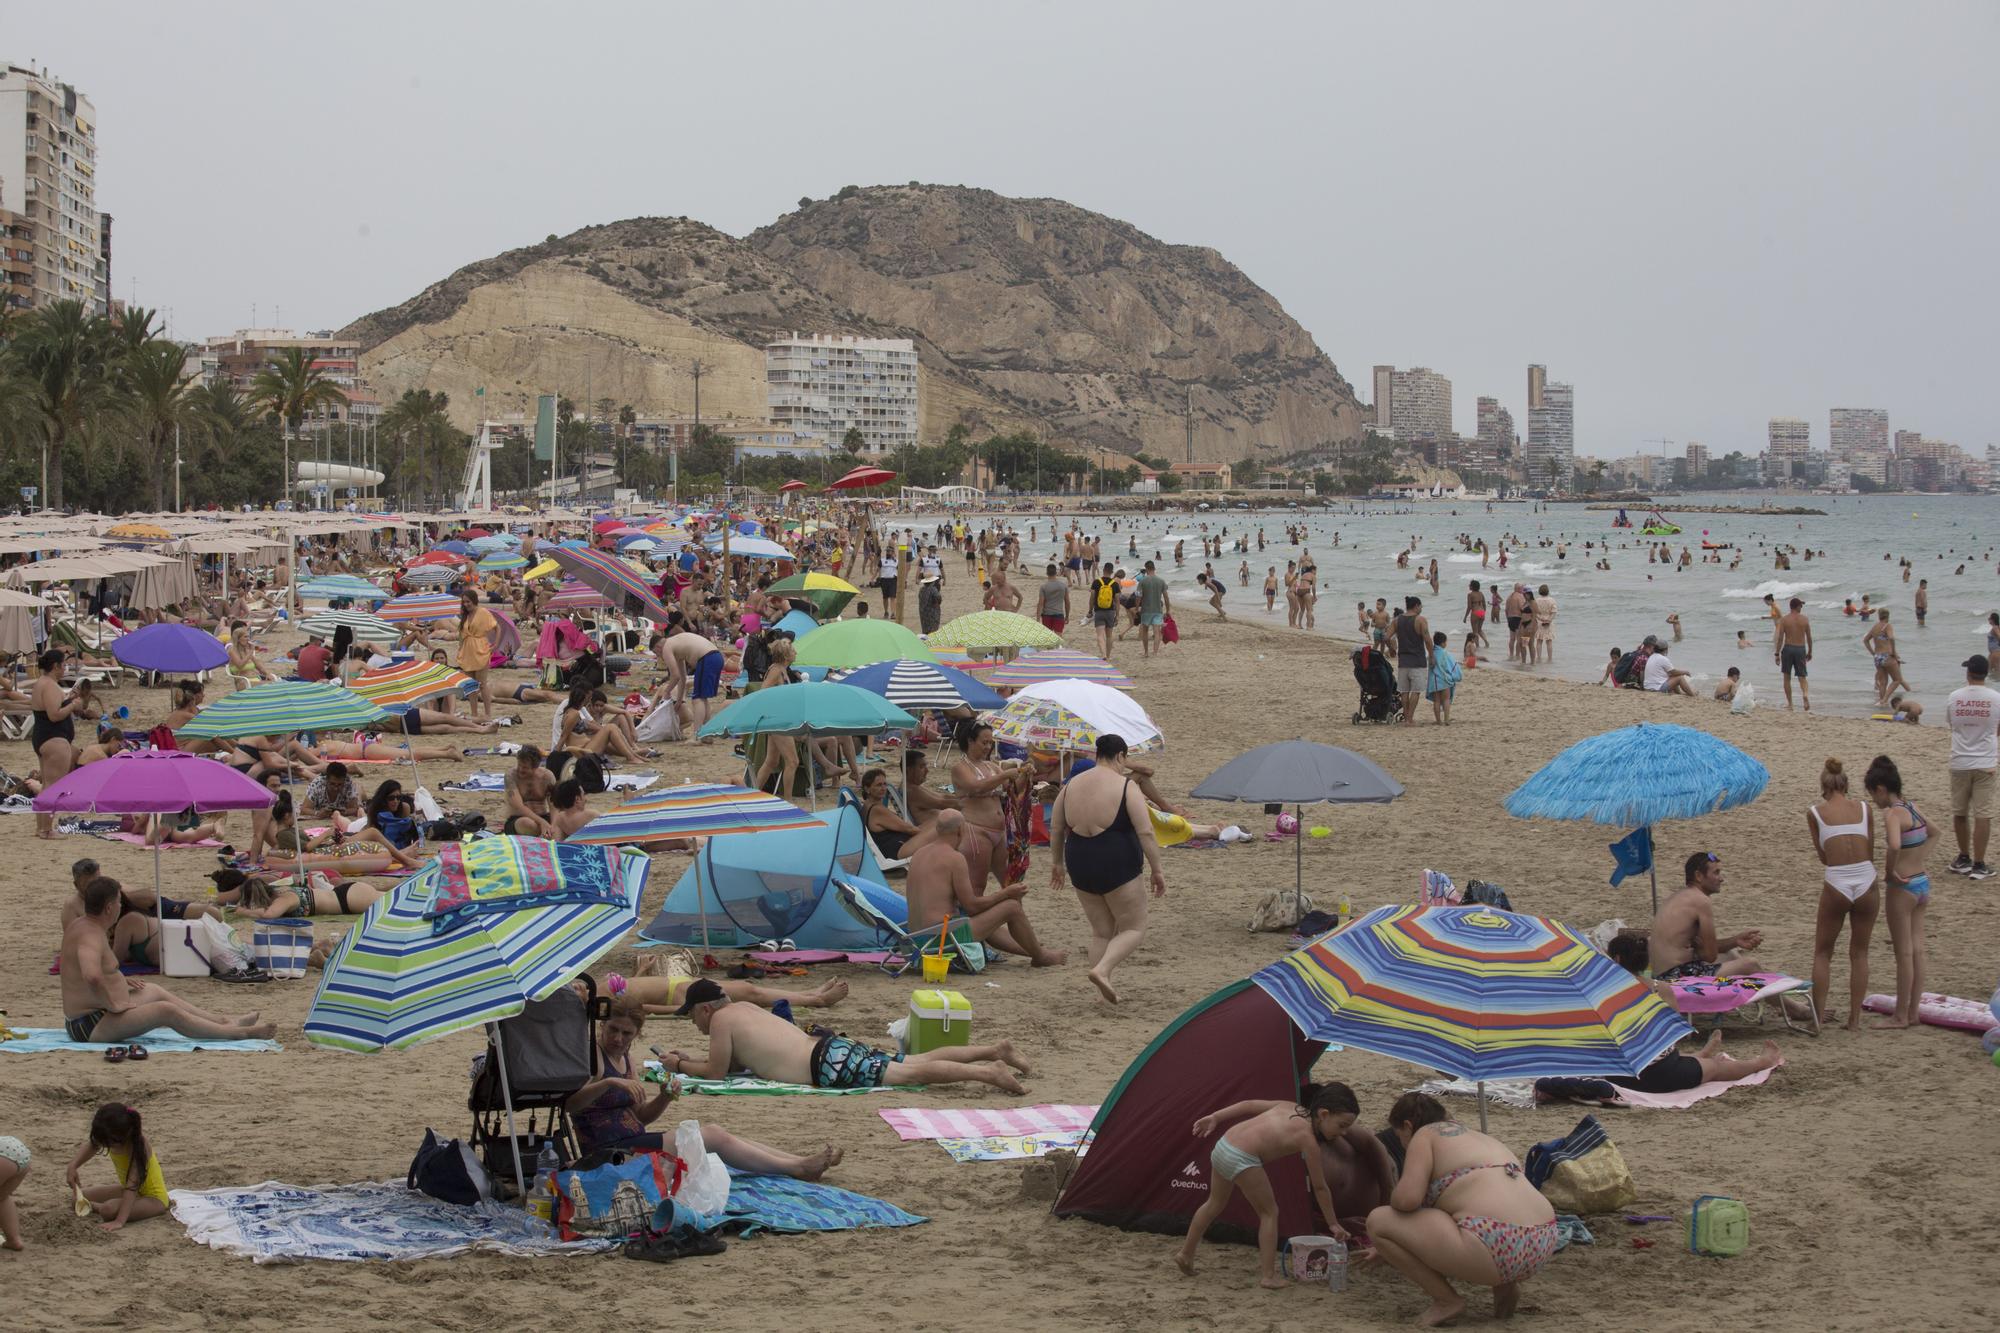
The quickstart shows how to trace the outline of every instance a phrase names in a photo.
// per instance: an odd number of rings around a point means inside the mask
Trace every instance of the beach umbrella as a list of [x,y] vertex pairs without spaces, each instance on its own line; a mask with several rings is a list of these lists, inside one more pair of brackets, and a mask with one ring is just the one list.
[[488,528],[475,526],[466,528],[459,534],[459,539],[469,543],[493,535]]
[[933,662],[937,656],[914,632],[894,621],[871,618],[826,623],[796,640],[796,665],[844,668],[902,659]]
[[106,530],[105,537],[117,541],[141,542],[173,541],[173,534],[157,525],[140,522],[123,522]]
[[1199,783],[1191,794],[1195,799],[1233,801],[1260,804],[1294,804],[1300,828],[1295,838],[1295,891],[1302,893],[1303,803],[1386,803],[1405,793],[1402,785],[1372,760],[1347,749],[1296,739],[1255,748],[1226,763]]
[[386,600],[392,595],[374,583],[350,574],[334,574],[307,579],[299,585],[296,595],[300,601],[316,601],[349,600],[374,603]]
[[832,490],[868,488],[884,484],[896,478],[896,472],[871,465],[859,465],[829,484],[826,489]]
[[[1689,819],[1755,801],[1769,783],[1768,768],[1745,751],[1703,731],[1674,724],[1640,723],[1587,738],[1562,751],[1505,798],[1505,808],[1516,817],[1590,821],[1633,831],[1620,847],[1630,846],[1642,855],[1652,883],[1653,908],[1657,914],[1657,880],[1651,857],[1651,825],[1667,819]],[[1621,865],[1632,874],[1642,867],[1621,857]]]
[[427,700],[447,695],[469,698],[478,692],[478,682],[468,675],[444,664],[428,661],[412,661],[383,668],[364,671],[346,688],[390,712],[398,713]]
[[1117,734],[1132,751],[1146,751],[1164,744],[1164,735],[1142,707],[1114,687],[1078,680],[1044,681],[1021,689],[1000,710],[985,717],[999,739],[1034,748],[1075,751],[1092,750],[1102,735]]
[[449,594],[433,592],[404,594],[385,603],[378,611],[379,618],[393,624],[398,624],[455,619],[460,613],[461,604],[458,598]]
[[778,488],[780,492],[791,492],[808,489],[808,485],[805,481],[795,479],[784,483]]
[[1089,653],[1059,648],[1032,652],[1009,662],[994,665],[984,680],[995,688],[1016,688],[1057,679],[1080,679],[1121,689],[1131,689],[1135,682],[1110,663]]
[[[314,1045],[362,1053],[398,1049],[511,1017],[566,985],[620,941],[634,925],[651,862],[641,853],[518,837],[493,837],[443,845],[440,855],[376,901],[330,954],[303,1028]],[[527,1192],[512,1117],[511,1087],[504,1061],[504,1044],[496,1041],[510,1139],[515,1139],[517,1183]]]
[[828,682],[804,682],[763,689],[733,702],[700,727],[699,736],[744,736],[758,734],[871,736],[889,730],[915,729],[917,719],[878,694],[851,686]]
[[347,626],[357,642],[384,644],[393,644],[401,638],[401,632],[395,626],[373,614],[350,610],[327,610],[306,618],[301,624],[303,631],[321,633],[330,636],[341,626]]
[[307,732],[353,730],[368,727],[387,716],[386,710],[346,688],[324,682],[272,681],[237,691],[211,704],[175,731],[177,736],[196,738],[234,738]]
[[466,557],[473,553],[469,542],[458,540],[448,540],[436,544],[432,551],[449,553],[457,556]]
[[933,662],[899,660],[880,662],[846,670],[829,677],[830,681],[872,691],[905,711],[948,710],[969,706],[976,709],[1002,708],[1007,701],[987,685],[961,671]]
[[640,571],[607,553],[586,548],[559,547],[550,552],[552,558],[571,576],[605,594],[612,606],[663,625],[669,619],[669,612]]
[[195,673],[223,667],[228,661],[227,651],[213,635],[186,624],[158,623],[146,626],[112,641],[111,654],[122,664],[142,671]]
[[470,563],[469,559],[463,554],[443,549],[434,549],[407,562],[405,569],[438,564],[458,566]]
[[[199,812],[267,809],[275,796],[260,783],[217,759],[178,750],[132,750],[77,768],[36,796],[33,808],[42,813],[177,815],[191,808]],[[164,927],[162,887],[161,843],[154,844],[156,900],[162,931]]]
[[494,572],[525,568],[529,563],[525,557],[513,552],[496,552],[484,556],[477,562],[476,569],[487,572]]
[[518,539],[494,534],[480,536],[469,541],[468,546],[472,554],[482,556],[511,549],[519,545]]
[[1390,906],[1381,907],[1257,972],[1252,979],[1280,1005],[1306,1038],[1376,1052],[1481,1084],[1481,1126],[1485,1128],[1484,1082],[1490,1079],[1638,1074],[1692,1031],[1687,1021],[1655,995],[1644,981],[1617,965],[1570,928],[1545,918],[1478,907]]
[[795,640],[822,627],[820,623],[807,611],[795,607],[779,619],[771,626],[772,630],[791,634]]
[[[788,548],[766,538],[748,537],[731,537],[728,541],[728,551],[730,555],[753,559],[795,559],[794,555]],[[723,550],[724,540],[720,535],[707,539],[705,544],[710,551],[719,552]]]
[[551,559],[544,558],[523,573],[522,579],[532,581],[561,573],[561,567]]
[[926,642],[938,646],[983,650],[1016,649],[1056,649],[1062,645],[1061,637],[1035,620],[1011,612],[988,610],[961,615],[926,637]]
[[856,586],[832,574],[814,571],[793,574],[772,584],[766,591],[772,594],[805,601],[813,606],[820,620],[837,617],[860,592]]
[[975,673],[990,673],[1001,665],[998,659],[975,659],[963,649],[943,647],[937,647],[933,649],[939,663],[961,671]]
[[400,578],[406,586],[442,588],[457,582],[461,575],[458,569],[449,565],[441,564],[413,565],[402,570]]
[[544,610],[569,610],[605,608],[611,605],[610,599],[596,589],[573,579],[566,579],[557,592],[542,604]]

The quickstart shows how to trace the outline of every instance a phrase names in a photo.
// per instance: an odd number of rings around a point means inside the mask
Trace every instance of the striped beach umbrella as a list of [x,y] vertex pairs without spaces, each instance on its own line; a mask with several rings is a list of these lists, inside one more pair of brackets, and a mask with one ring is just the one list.
[[396,712],[427,700],[451,694],[467,699],[478,693],[478,683],[471,676],[443,664],[429,661],[413,661],[384,668],[362,672],[347,688],[382,707]]
[[1648,987],[1569,928],[1549,919],[1479,907],[1391,906],[1379,908],[1256,973],[1253,980],[1276,1000],[1307,1038],[1372,1051],[1470,1080],[1567,1076],[1637,1075],[1693,1029]]
[[328,610],[314,614],[301,622],[301,630],[331,635],[342,626],[348,627],[357,642],[391,644],[401,638],[401,631],[391,624],[372,614],[350,610]]
[[360,1052],[399,1049],[521,1013],[528,1002],[548,997],[616,945],[633,925],[651,862],[645,855],[529,838],[499,837],[447,844],[439,856],[377,901],[332,952],[303,1028],[315,1045]]
[[440,563],[422,565],[412,564],[404,569],[399,577],[405,586],[441,588],[446,587],[458,581],[462,573],[456,566]]
[[1006,700],[982,682],[961,671],[937,663],[909,660],[897,660],[852,668],[829,677],[830,681],[872,691],[908,712],[955,709],[968,706],[979,709],[1003,708]]
[[963,672],[988,674],[1002,664],[996,659],[975,659],[963,649],[938,647],[933,649],[937,661],[941,664]]
[[373,702],[345,688],[323,682],[271,681],[232,693],[203,708],[194,718],[176,730],[177,737],[233,739],[246,736],[282,735],[296,732],[350,730],[366,727],[383,719],[387,712]]
[[821,827],[825,822],[776,796],[746,788],[723,784],[690,784],[642,795],[590,821],[565,841],[598,845],[641,843],[674,838],[744,834]]
[[608,553],[591,549],[557,547],[548,554],[571,576],[606,595],[611,606],[662,624],[668,620],[669,613],[641,571]]
[[381,619],[394,624],[455,619],[460,613],[460,601],[456,597],[441,593],[413,593],[400,596],[384,604],[377,613]]
[[1036,621],[1012,612],[991,610],[970,613],[956,618],[925,638],[932,646],[990,650],[1008,648],[1056,649],[1062,645],[1061,637]]
[[300,584],[297,591],[298,600],[305,601],[351,600],[374,603],[387,600],[391,594],[376,584],[350,574],[335,574],[308,579]]
[[573,579],[566,579],[558,591],[543,604],[543,609],[564,611],[608,608],[611,604],[610,599],[596,589]]
[[526,558],[517,553],[506,551],[500,551],[482,556],[475,568],[485,572],[493,572],[525,568],[529,563]]
[[805,600],[815,608],[818,618],[827,619],[837,616],[859,593],[859,588],[838,577],[824,572],[810,571],[794,574],[772,584],[767,591],[775,595]]
[[985,677],[988,684],[996,688],[1017,688],[1058,679],[1079,679],[1123,689],[1132,689],[1134,682],[1120,670],[1092,654],[1066,649],[1050,649],[1032,653],[994,667]]

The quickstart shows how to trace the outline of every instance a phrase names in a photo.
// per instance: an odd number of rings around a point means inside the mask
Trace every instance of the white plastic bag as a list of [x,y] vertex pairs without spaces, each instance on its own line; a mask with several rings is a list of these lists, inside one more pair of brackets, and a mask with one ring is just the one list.
[[655,706],[636,727],[635,734],[640,742],[650,743],[681,740],[683,732],[677,706],[670,700]]
[[679,1191],[674,1197],[676,1203],[696,1212],[713,1216],[722,1213],[729,1199],[729,1178],[726,1166],[718,1156],[705,1150],[698,1120],[689,1119],[678,1123],[674,1141],[674,1151],[689,1167]]
[[1731,702],[1730,711],[1734,714],[1746,714],[1754,710],[1755,704],[1754,688],[1750,682],[1744,681],[1740,685]]
[[230,927],[213,917],[205,915],[199,918],[195,930],[194,945],[200,957],[208,963],[212,974],[225,974],[249,969],[253,962],[252,956]]

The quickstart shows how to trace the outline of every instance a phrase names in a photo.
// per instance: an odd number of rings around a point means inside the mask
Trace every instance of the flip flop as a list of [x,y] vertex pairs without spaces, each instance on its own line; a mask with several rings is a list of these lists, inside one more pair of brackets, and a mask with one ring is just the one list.
[[122,1046],[113,1046],[105,1050],[103,1058],[108,1063],[114,1064],[124,1062],[128,1057],[128,1048]]
[[127,1059],[134,1061],[143,1061],[150,1058],[150,1053],[144,1046],[134,1043],[127,1047]]

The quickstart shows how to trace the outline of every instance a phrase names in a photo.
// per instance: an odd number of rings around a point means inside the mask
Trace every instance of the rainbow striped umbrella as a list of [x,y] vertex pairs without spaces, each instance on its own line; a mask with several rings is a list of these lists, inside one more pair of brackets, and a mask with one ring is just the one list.
[[392,623],[404,623],[456,619],[461,611],[459,598],[443,593],[412,593],[402,595],[384,604],[377,613],[380,619]]
[[482,571],[491,572],[525,568],[529,563],[527,559],[518,553],[507,551],[501,551],[483,556],[477,563],[476,568]]
[[643,854],[529,838],[495,837],[454,844],[372,906],[332,952],[303,1028],[313,1044],[357,1052],[399,1049],[521,1013],[528,1002],[549,996],[617,944],[632,927],[651,863]]
[[642,843],[671,838],[757,833],[825,826],[824,822],[782,799],[756,790],[724,784],[690,784],[644,795],[593,819],[565,841],[572,843],[603,845]]
[[395,713],[426,700],[453,693],[467,699],[478,692],[478,684],[471,676],[440,663],[425,661],[414,661],[379,669],[364,671],[348,686],[353,692]]
[[610,599],[596,589],[573,579],[566,579],[559,590],[542,605],[545,610],[572,610],[605,608],[611,605]]
[[386,710],[351,690],[325,682],[273,681],[231,694],[203,708],[196,716],[175,731],[178,737],[235,739],[247,736],[274,736],[300,732],[351,730],[368,726],[385,718]]
[[1079,679],[1123,689],[1133,688],[1134,681],[1109,663],[1091,654],[1069,649],[1051,649],[1032,653],[996,667],[986,676],[987,683],[995,688],[1017,688],[1060,679]]
[[1373,1051],[1470,1080],[1564,1076],[1637,1075],[1693,1029],[1635,977],[1565,926],[1544,918],[1477,907],[1391,906],[1381,907],[1256,973],[1252,979],[1275,999],[1307,1038]]
[[593,549],[557,547],[548,553],[565,571],[580,581],[605,594],[612,606],[663,624],[669,619],[669,612],[639,570],[607,553]]
[[989,650],[1007,648],[1055,649],[1061,647],[1061,637],[1038,622],[1012,612],[989,610],[961,615],[926,637],[926,642],[934,646]]

